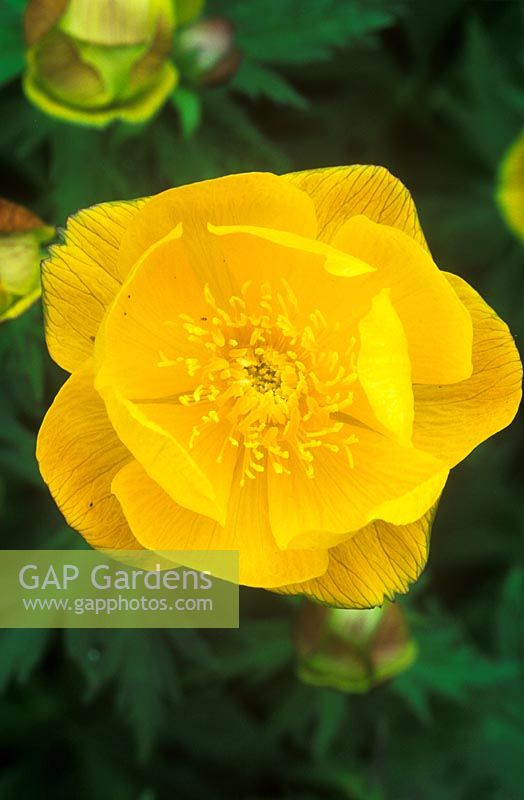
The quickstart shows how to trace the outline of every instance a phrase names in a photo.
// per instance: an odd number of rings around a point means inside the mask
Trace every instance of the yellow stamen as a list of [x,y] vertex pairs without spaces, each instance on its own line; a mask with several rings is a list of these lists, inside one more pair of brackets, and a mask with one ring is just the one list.
[[194,447],[198,437],[205,426],[227,421],[229,428],[217,460],[221,461],[228,446],[240,449],[242,457],[241,486],[270,467],[277,475],[290,474],[291,455],[310,478],[314,476],[315,453],[323,448],[332,453],[344,453],[350,466],[354,463],[350,447],[357,442],[355,437],[342,438],[343,423],[334,421],[331,415],[351,405],[352,393],[349,387],[356,381],[354,339],[348,341],[346,351],[341,353],[327,346],[330,330],[323,314],[317,308],[308,315],[309,324],[298,326],[298,302],[288,283],[282,279],[277,286],[267,282],[257,288],[249,281],[243,285],[239,296],[230,296],[227,308],[220,308],[209,286],[204,287],[204,300],[210,308],[206,327],[188,314],[180,314],[179,319],[190,343],[200,346],[200,354],[173,360],[160,353],[159,368],[184,362],[189,376],[198,376],[199,384],[192,393],[181,396],[179,400],[182,405],[202,405],[202,420],[192,431],[188,447]]

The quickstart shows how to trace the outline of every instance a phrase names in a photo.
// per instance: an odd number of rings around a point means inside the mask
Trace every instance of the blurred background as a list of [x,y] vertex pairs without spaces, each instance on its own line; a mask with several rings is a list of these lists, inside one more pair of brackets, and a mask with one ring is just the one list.
[[[91,29],[84,24],[85,0],[0,1],[0,195],[29,209],[48,225],[62,227],[69,214],[94,202],[145,196],[179,184],[239,171],[282,171],[354,163],[384,164],[410,188],[438,266],[467,279],[511,327],[519,343],[524,332],[524,220],[503,198],[508,171],[524,210],[524,153],[519,171],[506,162],[524,130],[524,4],[515,1],[440,0],[186,0],[141,36],[145,3],[129,0],[125,38],[98,21]],[[398,600],[411,655],[391,679],[350,681],[346,674],[359,669],[345,631],[335,669],[304,664],[304,636],[306,640],[319,620],[309,619],[299,600],[242,588],[240,630],[0,631],[0,800],[521,800],[524,786],[524,433],[519,422],[483,445],[452,473],[432,533],[429,567],[408,597]],[[65,375],[47,357],[39,302],[0,325],[0,547],[7,548],[82,548],[81,537],[65,525],[38,473],[34,453],[36,430]],[[89,37],[89,81],[82,72]],[[124,65],[107,76],[107,63]]]

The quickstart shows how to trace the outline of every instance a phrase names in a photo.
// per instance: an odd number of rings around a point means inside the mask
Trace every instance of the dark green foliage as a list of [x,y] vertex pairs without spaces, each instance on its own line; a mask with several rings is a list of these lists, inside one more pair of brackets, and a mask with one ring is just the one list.
[[[413,592],[402,601],[421,652],[415,664],[395,681],[366,695],[349,697],[299,684],[295,676],[291,626],[298,602],[259,591],[241,590],[241,628],[237,631],[0,631],[0,799],[217,800],[520,800],[524,783],[524,530],[522,429],[517,422],[454,469],[436,517],[429,568]],[[0,0],[0,195],[24,203],[52,224],[63,225],[69,213],[94,202],[143,196],[179,184],[243,170],[284,170],[357,162],[383,163],[405,181],[414,195],[436,262],[470,281],[509,323],[519,342],[524,335],[524,248],[507,229],[494,200],[499,158],[524,126],[523,4],[519,2],[344,0],[209,0],[208,12],[232,19],[245,60],[231,84],[202,91],[183,83],[156,119],[137,129],[118,124],[104,131],[75,128],[42,116],[22,96],[19,78],[23,65],[21,22],[23,0]],[[38,474],[33,448],[39,423],[64,376],[46,354],[39,306],[0,328],[0,527],[2,548],[85,547],[80,537],[65,526]]]

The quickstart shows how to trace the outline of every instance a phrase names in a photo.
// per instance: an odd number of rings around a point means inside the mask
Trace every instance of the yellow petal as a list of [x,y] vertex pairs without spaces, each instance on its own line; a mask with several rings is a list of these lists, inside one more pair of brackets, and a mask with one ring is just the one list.
[[[341,540],[340,534],[348,535],[387,513],[389,518],[397,524],[403,524],[418,519],[435,501],[441,492],[447,476],[447,469],[431,455],[409,447],[402,447],[392,440],[364,427],[347,424],[332,440],[339,445],[346,439],[354,463],[351,467],[343,447],[338,453],[319,447],[314,454],[314,477],[308,479],[301,463],[294,457],[289,460],[290,474],[275,474],[269,471],[269,499],[272,530],[280,547],[301,546],[329,547]],[[351,437],[358,440],[352,443]]]
[[227,521],[224,528],[209,519],[179,506],[134,462],[126,467],[115,477],[112,488],[119,500],[133,532],[144,547],[157,550],[239,550],[240,582],[245,585],[272,588],[283,583],[294,583],[324,573],[329,558],[326,551],[281,551],[276,547],[270,531],[267,509],[267,489],[264,480],[248,481],[242,489],[237,479],[234,484]]
[[168,190],[148,200],[123,239],[119,259],[120,268],[126,273],[150,246],[164,237],[181,222],[190,248],[191,259],[202,261],[210,256],[210,238],[207,228],[208,221],[215,225],[227,224],[251,225],[281,229],[307,237],[316,238],[316,218],[312,201],[306,194],[291,186],[282,178],[269,173],[248,173],[225,177]]
[[418,578],[427,560],[430,535],[435,509],[433,508],[417,521],[407,525],[397,526],[380,521],[370,524],[345,543],[339,545],[329,551],[329,566],[325,574],[302,584],[280,587],[278,591],[287,594],[304,594],[322,603],[347,608],[366,608],[381,605],[386,598],[393,598],[396,593],[406,593],[410,584]]
[[218,521],[223,521],[225,511],[208,476],[204,474],[190,453],[187,442],[183,442],[152,419],[147,406],[140,406],[125,399],[118,391],[106,385],[100,392],[105,402],[108,415],[117,435],[147,472],[175,501],[188,508],[209,516]]
[[333,241],[334,246],[347,251],[378,268],[375,273],[355,279],[355,293],[362,298],[369,292],[376,293],[382,288],[390,288],[392,302],[400,318],[407,337],[414,383],[452,383],[463,380],[471,375],[472,322],[469,314],[427,252],[410,237],[392,227],[377,224],[362,216],[353,218],[341,228]]
[[80,212],[69,219],[65,234],[64,244],[51,248],[51,257],[42,264],[42,276],[47,344],[52,357],[61,366],[71,373],[92,355],[94,341],[103,315],[119,288],[122,278],[117,269],[117,252],[125,229],[131,224],[143,201],[116,203],[105,203]]
[[[229,445],[228,438],[231,433],[231,422],[227,419],[209,418],[207,422],[203,419],[213,412],[213,404],[204,403],[186,406],[169,402],[163,403],[148,402],[137,405],[138,410],[148,422],[178,443],[185,452],[192,464],[196,465],[200,475],[204,475],[211,489],[210,495],[213,501],[211,512],[204,506],[198,504],[189,506],[182,486],[184,479],[177,475],[174,467],[167,462],[164,473],[156,462],[150,473],[170,496],[182,505],[187,506],[204,515],[209,514],[223,525],[226,517],[234,470],[239,456],[238,449]],[[148,456],[144,466],[150,463]]]
[[414,386],[415,402],[414,445],[431,453],[451,467],[463,459],[480,443],[509,424],[516,414],[522,395],[522,367],[519,355],[508,327],[473,289],[462,279],[450,274],[446,274],[447,279],[469,311],[473,321],[473,374],[469,379],[450,386]]
[[351,216],[363,214],[373,221],[398,228],[416,240],[422,246],[426,246],[414,203],[406,187],[384,167],[376,166],[354,165],[355,166],[318,169],[288,174],[284,177],[291,183],[308,194],[314,202],[318,220],[319,238],[330,243],[338,230]]
[[[211,237],[220,249],[221,266],[220,275],[224,274],[224,267],[240,287],[251,281],[251,287],[247,293],[248,309],[252,300],[258,304],[260,300],[260,288],[269,284],[274,302],[287,309],[286,314],[299,331],[312,325],[311,313],[320,311],[326,327],[322,337],[323,344],[345,352],[348,348],[348,342],[355,336],[357,323],[369,307],[372,298],[364,297],[362,302],[357,302],[354,281],[359,280],[358,272],[369,272],[368,266],[354,259],[344,263],[348,276],[343,275],[344,269],[339,269],[339,274],[326,271],[326,259],[333,257],[342,267],[344,257],[340,252],[320,242],[273,229],[256,230],[246,226],[228,226],[228,230],[235,231],[224,235]],[[211,226],[213,230],[219,230],[218,226]]]
[[359,324],[360,346],[357,362],[357,374],[375,417],[387,430],[391,431],[400,444],[409,445],[411,440],[414,410],[411,370],[407,341],[401,321],[391,303],[389,290],[384,289],[373,299],[371,309]]
[[93,388],[92,364],[88,363],[67,380],[48,411],[39,433],[37,445],[37,457],[42,475],[69,525],[81,532],[85,539],[94,547],[121,549],[141,549],[133,536],[110,487],[114,476],[132,457],[116,436],[107,417],[103,402]]
[[183,229],[180,224],[172,233],[151,247],[126,279],[99,329],[95,348],[96,382],[97,390],[106,385],[114,386],[125,398],[133,400],[162,398],[193,391],[199,382],[189,374],[185,358],[201,356],[201,348],[190,341],[190,336],[180,315],[188,312],[195,313],[199,324],[204,325],[199,316],[209,314],[204,298],[205,277],[199,282],[189,260],[184,243],[180,238]]
[[[290,232],[253,226],[233,225],[214,225],[209,223],[208,228],[211,233],[220,236],[243,234],[253,237],[258,237],[290,249],[320,256],[324,261],[324,268],[331,274],[343,277],[351,277],[375,271],[373,267],[363,261],[315,239],[309,239]],[[256,238],[252,246],[257,247]]]

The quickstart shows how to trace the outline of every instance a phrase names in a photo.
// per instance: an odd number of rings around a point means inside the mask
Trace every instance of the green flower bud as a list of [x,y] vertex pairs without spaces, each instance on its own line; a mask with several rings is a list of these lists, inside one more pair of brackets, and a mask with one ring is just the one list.
[[351,693],[362,693],[404,671],[413,661],[417,652],[415,643],[411,640],[401,607],[387,601],[383,606],[370,609],[345,609],[329,608],[306,601],[300,612],[295,629],[295,640],[298,659],[297,673],[301,680],[309,684],[328,687]]
[[44,224],[39,218],[21,206],[0,198],[0,322],[6,321],[19,315],[40,297],[40,273],[41,245],[54,237],[54,229]]
[[217,17],[200,20],[181,31],[176,40],[176,53],[183,75],[193,82],[211,86],[224,84],[234,76],[242,60],[242,53],[236,45],[234,38],[234,29],[231,23],[226,19]]
[[182,20],[200,10],[200,3],[186,0],[90,0],[30,0],[25,15],[25,33],[27,44],[27,68],[24,80],[24,88],[28,98],[47,114],[83,125],[102,127],[117,119],[137,124],[147,120],[157,112],[177,83],[178,74],[170,59],[173,35],[178,11]]
[[496,195],[500,210],[508,226],[520,239],[524,240],[524,130],[512,144],[506,153],[500,165]]

